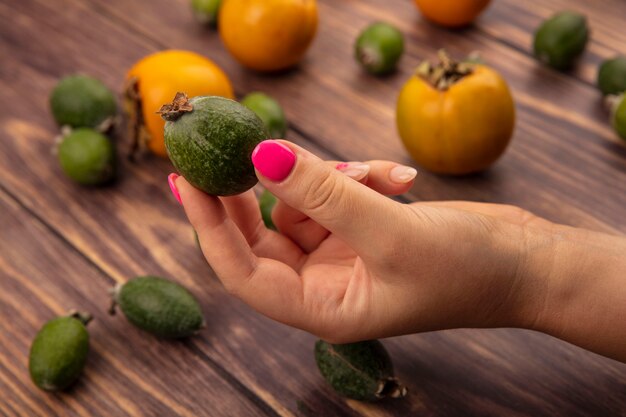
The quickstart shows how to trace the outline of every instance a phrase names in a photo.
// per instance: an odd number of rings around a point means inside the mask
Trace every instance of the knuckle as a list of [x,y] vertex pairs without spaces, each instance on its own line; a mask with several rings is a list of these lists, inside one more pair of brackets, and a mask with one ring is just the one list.
[[337,181],[333,171],[328,170],[321,176],[316,178],[311,181],[306,189],[303,200],[304,208],[308,211],[314,213],[321,213],[326,211],[331,207],[335,206],[341,200],[344,189],[342,181]]
[[506,209],[510,212],[512,217],[518,219],[519,224],[523,226],[533,223],[537,218],[534,214],[520,207],[512,205],[505,205]]

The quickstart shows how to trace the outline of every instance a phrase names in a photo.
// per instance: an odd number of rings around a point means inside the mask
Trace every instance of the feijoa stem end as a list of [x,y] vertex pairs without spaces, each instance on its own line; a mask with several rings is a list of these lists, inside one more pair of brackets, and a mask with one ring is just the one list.
[[405,396],[408,391],[406,387],[399,382],[397,378],[392,377],[379,381],[378,391],[374,394],[378,398],[385,398],[389,397],[394,398],[400,398]]
[[608,95],[604,98],[604,102],[607,109],[613,114],[617,109],[622,100],[625,96],[625,94],[620,94],[616,95]]
[[177,92],[172,102],[173,103],[165,104],[157,111],[165,121],[174,121],[181,117],[185,113],[193,111],[193,107],[190,102],[187,96],[184,92]]
[[123,285],[119,283],[114,287],[109,289],[109,293],[111,297],[111,303],[108,312],[111,316],[116,314],[116,307],[118,303],[117,300],[118,300],[118,296],[122,286]]
[[442,49],[438,53],[438,57],[440,62],[435,65],[426,60],[420,63],[416,71],[416,75],[420,77],[439,90],[446,90],[464,77],[472,73],[475,63],[467,62],[456,62],[448,55],[446,51]]
[[86,312],[82,312],[75,310],[71,310],[68,314],[68,316],[76,319],[83,323],[84,326],[87,326],[88,323],[93,320],[93,316],[90,313]]
[[379,54],[372,48],[365,48],[360,49],[358,53],[359,57],[362,63],[368,67],[376,67],[380,64],[381,58]]

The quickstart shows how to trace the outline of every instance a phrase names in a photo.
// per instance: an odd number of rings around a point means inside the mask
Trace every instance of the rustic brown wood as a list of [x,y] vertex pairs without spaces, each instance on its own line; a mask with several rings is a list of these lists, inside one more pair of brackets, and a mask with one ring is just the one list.
[[[448,31],[424,22],[410,1],[388,0],[320,2],[320,25],[319,34],[307,58],[298,69],[279,76],[259,75],[242,68],[228,56],[215,33],[189,25],[190,13],[186,7],[172,8],[167,0],[155,0],[149,10],[145,10],[141,2],[123,2],[92,0],[102,13],[133,28],[158,47],[180,47],[205,53],[221,65],[233,79],[240,94],[257,89],[267,90],[281,99],[291,120],[296,120],[298,131],[325,148],[351,159],[384,158],[411,163],[396,134],[394,118],[395,102],[399,89],[422,58],[432,58],[438,49],[444,46],[454,54],[463,55],[475,50],[481,50],[485,60],[502,72],[511,85],[519,109],[516,134],[509,150],[497,165],[485,174],[458,179],[437,177],[422,171],[421,180],[410,194],[413,199],[462,199],[502,202],[520,205],[548,218],[566,223],[594,228],[626,230],[623,222],[610,220],[626,205],[626,149],[617,145],[599,94],[592,86],[582,84],[570,76],[556,72],[538,64],[531,56],[474,30]],[[372,21],[382,19],[394,23],[408,35],[407,52],[397,73],[382,80],[364,74],[352,60],[352,44],[359,30]],[[489,27],[489,21],[501,22],[501,15],[490,20],[488,15],[481,20],[481,26]],[[603,207],[595,206],[596,192],[603,195]],[[605,11],[620,10],[619,4],[610,4]],[[569,188],[560,187],[561,180],[568,182]],[[616,52],[624,47],[616,43]],[[558,180],[559,186],[548,187]]]
[[[225,52],[215,33],[194,25],[184,0],[133,1],[29,0],[0,4],[0,56],[7,57],[0,66],[0,145],[2,228],[0,257],[2,290],[0,306],[5,321],[0,346],[0,412],[18,415],[383,415],[498,415],[551,416],[621,415],[626,406],[624,365],[593,355],[543,335],[517,330],[480,331],[460,330],[397,338],[387,342],[400,376],[413,392],[406,400],[372,405],[343,400],[332,393],[317,374],[311,352],[314,337],[267,320],[225,294],[194,246],[191,230],[164,183],[170,164],[153,158],[138,165],[123,164],[123,176],[116,186],[96,189],[79,188],[63,178],[50,154],[55,129],[47,112],[47,94],[59,76],[80,70],[99,77],[112,86],[121,86],[125,69],[147,52],[173,47],[197,50],[216,60],[229,73],[239,94],[255,89],[267,90],[283,103],[294,128],[288,137],[329,158],[354,159],[386,158],[409,162],[393,130],[394,101],[398,89],[421,57],[430,57],[441,45],[458,54],[482,48],[485,58],[507,77],[518,101],[519,119],[515,142],[503,160],[487,174],[461,179],[444,178],[422,173],[410,199],[462,198],[520,204],[552,219],[604,230],[626,231],[623,214],[626,201],[626,151],[614,144],[595,90],[588,83],[587,72],[561,75],[538,65],[516,44],[521,30],[534,25],[515,15],[520,7],[498,1],[474,29],[451,33],[421,21],[411,2],[378,0],[320,1],[321,25],[317,41],[300,69],[276,76],[259,75],[240,68]],[[202,301],[209,324],[200,336],[182,344],[163,343],[134,331],[120,318],[105,318],[105,304],[100,306],[95,354],[84,380],[58,403],[29,385],[24,365],[30,338],[40,324],[67,304],[80,301],[96,310],[106,286],[146,272],[170,276],[187,285]],[[373,19],[388,19],[407,32],[408,50],[398,73],[381,81],[362,74],[351,58],[351,44],[358,30]],[[608,55],[624,47],[605,35],[589,49]],[[617,2],[606,2],[604,9],[588,11],[615,24]],[[542,17],[561,4],[555,0],[527,7]],[[109,343],[127,355],[107,354]],[[155,352],[136,359],[135,351]]]
[[[1,332],[0,347],[0,414],[11,408],[20,416],[51,416],[178,415],[182,416],[243,415],[263,414],[264,409],[243,393],[239,385],[230,383],[204,359],[192,342],[161,341],[132,328],[122,316],[111,317],[107,312],[108,291],[115,283],[52,229],[40,221],[5,192],[0,189],[0,227],[2,234],[0,241],[0,280],[2,284],[0,295]],[[43,323],[56,316],[65,314],[73,308],[90,312],[95,316],[88,326],[91,337],[89,360],[80,381],[66,393],[48,394],[39,391],[28,377],[28,352],[32,339]]]

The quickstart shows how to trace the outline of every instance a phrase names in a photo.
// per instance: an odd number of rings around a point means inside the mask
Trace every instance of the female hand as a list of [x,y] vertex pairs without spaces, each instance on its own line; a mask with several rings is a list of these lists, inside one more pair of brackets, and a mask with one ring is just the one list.
[[[568,304],[563,301],[574,293],[570,284],[555,278],[563,275],[562,265],[575,254],[562,244],[577,230],[553,224],[516,207],[466,202],[438,202],[402,204],[381,195],[403,193],[411,186],[415,171],[390,162],[380,161],[340,166],[349,176],[291,142],[270,140],[260,144],[252,156],[260,182],[280,200],[271,215],[280,233],[265,228],[252,190],[235,197],[220,198],[208,195],[192,187],[181,177],[172,181],[178,191],[188,217],[198,234],[204,255],[228,291],[271,318],[308,331],[330,342],[341,343],[432,330],[461,327],[527,327],[554,333],[561,332],[560,322],[553,320]],[[560,336],[575,340],[576,332]]]

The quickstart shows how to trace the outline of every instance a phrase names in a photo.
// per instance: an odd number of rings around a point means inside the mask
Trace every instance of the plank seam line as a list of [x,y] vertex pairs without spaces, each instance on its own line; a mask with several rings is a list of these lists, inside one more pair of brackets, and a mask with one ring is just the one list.
[[4,185],[0,184],[0,191],[4,192],[7,196],[34,218],[44,227],[74,252],[76,252],[79,256],[85,260],[106,278],[111,284],[115,284],[116,282],[109,274],[104,271],[101,267],[85,254],[81,251],[60,232],[57,229],[47,222],[33,210],[21,201],[17,196],[7,189]]
[[188,346],[193,354],[210,365],[213,370],[235,388],[267,415],[274,417],[281,417],[281,415],[272,407],[260,397],[242,383],[215,360],[209,356],[203,351],[192,341]]

